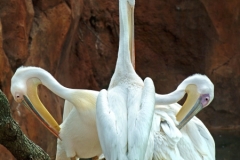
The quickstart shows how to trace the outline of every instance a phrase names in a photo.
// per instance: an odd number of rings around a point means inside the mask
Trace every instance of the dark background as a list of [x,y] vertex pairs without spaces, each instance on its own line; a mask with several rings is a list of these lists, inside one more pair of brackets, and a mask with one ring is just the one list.
[[[215,0],[136,0],[135,13],[135,29],[136,71],[142,78],[151,77],[155,83],[156,91],[161,94],[168,93],[176,89],[180,82],[187,77],[195,73],[205,74],[211,79],[215,86],[215,97],[212,103],[198,115],[208,128],[216,140],[217,160],[239,159],[240,135],[239,127],[240,121],[239,95],[240,77],[240,12],[240,0]],[[0,0],[0,88],[7,96],[11,104],[12,113],[26,135],[32,140],[39,145],[54,159],[56,148],[56,138],[42,126],[28,110],[14,102],[10,92],[10,80],[16,69],[20,66],[38,66],[47,70],[62,84],[67,87],[98,90],[107,88],[114,69],[117,56],[119,25],[118,0],[4,0]],[[42,101],[59,123],[61,123],[63,101],[41,85],[39,94]],[[2,146],[0,152],[0,159],[14,159]]]

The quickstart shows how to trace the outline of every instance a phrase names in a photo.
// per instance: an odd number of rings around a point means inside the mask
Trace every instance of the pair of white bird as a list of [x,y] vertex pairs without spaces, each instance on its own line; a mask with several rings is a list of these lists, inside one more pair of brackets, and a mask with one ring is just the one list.
[[[20,67],[16,72],[12,78],[11,87],[11,92],[15,100],[20,103],[24,103],[43,123],[53,134],[60,138],[58,141],[56,159],[60,160],[64,160],[72,158],[88,158],[101,155],[103,152],[106,160],[113,160],[117,159],[122,160],[128,159],[148,160],[152,159],[156,160],[171,159],[200,160],[204,159],[213,160],[215,156],[215,146],[213,138],[204,125],[200,120],[193,116],[199,111],[211,102],[214,96],[213,91],[214,87],[210,80],[205,76],[197,74],[187,78],[182,82],[174,92],[166,95],[155,94],[154,84],[150,78],[146,78],[143,83],[141,78],[137,75],[132,65],[130,54],[132,57],[132,63],[134,60],[133,10],[134,10],[135,1],[119,0],[120,24],[120,36],[118,57],[116,67],[108,89],[100,92],[88,90],[74,89],[67,88],[59,84],[50,73],[40,68],[34,67]],[[39,99],[37,93],[37,85],[43,84],[54,93],[66,100],[64,105],[63,122],[60,127],[50,114],[47,111]],[[187,93],[188,98],[182,107],[176,103]]]

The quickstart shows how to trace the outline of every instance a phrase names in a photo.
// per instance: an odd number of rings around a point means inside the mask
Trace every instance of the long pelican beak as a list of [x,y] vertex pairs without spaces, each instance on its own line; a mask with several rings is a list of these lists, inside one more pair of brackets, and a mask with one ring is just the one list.
[[135,50],[134,35],[134,6],[132,6],[132,5],[128,3],[128,20],[129,24],[128,22],[129,26],[129,47],[131,59],[132,64],[135,70]]
[[186,87],[186,90],[185,90],[188,95],[188,96],[185,102],[180,110],[177,114],[176,116],[178,123],[179,121],[178,129],[180,129],[194,116],[203,108],[203,106],[201,102],[201,97],[197,90],[197,86],[192,84]]
[[38,96],[37,91],[37,86],[42,83],[41,82],[38,78],[32,78],[27,81],[27,96],[24,96],[24,99],[22,103],[29,109],[48,130],[58,138],[61,139],[59,136],[60,127],[53,117],[51,115],[44,106],[41,102]]

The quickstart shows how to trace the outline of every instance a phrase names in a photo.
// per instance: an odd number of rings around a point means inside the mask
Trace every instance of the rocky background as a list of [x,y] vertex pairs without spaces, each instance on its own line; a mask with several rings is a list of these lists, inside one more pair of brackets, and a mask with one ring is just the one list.
[[[28,110],[14,102],[10,92],[11,78],[17,68],[21,66],[38,66],[47,70],[62,84],[67,87],[99,90],[107,87],[114,70],[118,50],[119,26],[118,0],[9,0],[0,0],[0,88],[7,96],[11,104],[12,113],[26,135],[32,140],[39,145],[54,159],[56,150],[56,138],[50,134]],[[152,78],[158,93],[167,93],[175,90],[181,81],[190,75],[197,73],[205,74],[211,79],[215,86],[215,98],[211,105],[197,115],[205,124],[213,134],[220,129],[237,130],[240,125],[240,109],[239,105],[240,101],[240,15],[240,0],[221,0],[217,1],[207,0],[136,0],[135,15],[136,71],[143,78],[148,76]],[[59,123],[62,122],[63,100],[41,85],[39,95],[42,101]],[[1,146],[0,153],[0,160],[14,159],[8,151]]]

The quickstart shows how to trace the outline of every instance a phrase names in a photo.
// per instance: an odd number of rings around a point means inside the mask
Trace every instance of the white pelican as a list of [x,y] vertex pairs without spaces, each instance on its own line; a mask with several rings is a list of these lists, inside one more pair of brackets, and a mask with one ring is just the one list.
[[[201,121],[196,117],[192,117],[195,115],[202,109],[210,104],[214,97],[214,86],[207,76],[198,74],[196,74],[185,79],[178,87],[175,91],[164,95],[156,94],[156,101],[157,103],[155,107],[153,123],[153,128],[151,132],[154,136],[154,141],[153,160],[193,160],[191,159],[198,160],[215,160],[215,144],[213,139],[211,135],[207,129]],[[188,96],[182,107],[177,103],[187,92]],[[179,114],[182,118],[183,120],[179,118]],[[171,102],[173,104],[166,105]],[[149,159],[149,158],[145,156],[145,159]],[[178,123],[177,119],[179,119]]]
[[[209,104],[213,98],[213,85],[209,79],[205,76],[199,75],[195,75],[186,79],[179,86],[176,91],[166,95],[162,95],[156,94],[156,104],[161,105],[165,105],[178,102],[187,92],[188,98],[176,117],[178,121],[171,120],[166,113],[160,114],[156,110],[152,126],[151,122],[152,116],[152,110],[154,103],[152,98],[152,94],[154,87],[150,79],[146,79],[144,83],[135,72],[130,62],[130,58],[129,54],[133,56],[133,15],[134,1],[121,0],[119,1],[120,21],[120,34],[118,58],[115,71],[110,83],[108,91],[104,90],[101,91],[98,97],[97,104],[97,124],[100,141],[106,159],[151,159],[153,152],[155,152],[153,159],[158,159],[158,145],[162,141],[157,138],[161,136],[161,132],[157,132],[160,126],[166,136],[167,133],[169,137],[165,144],[171,147],[171,143],[176,145],[182,135],[176,127],[177,121],[181,122],[178,127],[179,129],[186,124],[198,111]],[[167,118],[174,128],[169,128],[163,121],[160,125],[160,118],[167,120]],[[181,158],[180,154],[175,147],[174,156],[168,158],[170,159]],[[155,149],[151,151],[153,144],[152,136],[154,135],[154,143]],[[147,103],[143,104],[143,99]],[[213,138],[211,142],[214,144]],[[169,132],[174,130],[174,133]],[[155,126],[159,123],[158,127]]]
[[143,160],[145,156],[146,151],[149,141],[152,140],[152,146],[153,144],[153,139],[149,138],[154,110],[155,102],[155,89],[151,78],[147,78],[143,81],[136,73],[131,63],[130,53],[133,54],[134,50],[133,46],[134,42],[133,35],[133,14],[135,2],[134,0],[119,0],[119,9],[120,33],[118,57],[116,67],[109,86],[108,91],[104,90],[100,91],[97,101],[97,115],[96,115],[99,138],[104,155],[107,160],[117,160],[115,159],[124,160],[128,159],[131,160],[136,159]]
[[[11,83],[11,92],[15,100],[19,103],[23,102],[28,108],[30,107],[33,112],[54,135],[61,138],[62,141],[58,140],[57,151],[56,159],[61,160],[65,160],[76,157],[83,158],[89,158],[100,155],[102,152],[97,132],[95,115],[96,113],[96,99],[99,92],[90,90],[74,89],[67,88],[58,83],[51,74],[44,70],[40,68],[36,67],[19,67],[16,71],[12,78]],[[37,92],[37,87],[40,83],[59,96],[66,100],[65,103],[63,117],[63,122],[59,128],[57,123],[47,111],[42,103],[38,97]]]
[[[11,92],[15,100],[19,103],[23,102],[25,106],[31,109],[40,121],[56,136],[61,138],[61,140],[58,140],[57,149],[56,160],[65,160],[76,157],[83,158],[88,158],[101,155],[102,152],[100,144],[97,133],[96,122],[95,118],[96,112],[96,100],[99,92],[90,90],[72,89],[67,88],[59,84],[50,73],[40,68],[36,67],[19,67],[15,73],[12,78],[11,87]],[[64,106],[63,118],[63,122],[60,127],[54,119],[48,112],[43,105],[39,99],[37,93],[37,86],[40,84],[45,85],[49,89],[56,94],[62,98],[66,100]],[[131,58],[134,66],[134,53]],[[131,46],[135,46],[133,40]],[[139,83],[143,84],[142,79]],[[131,68],[133,68],[131,64]]]
[[[154,118],[153,124],[155,132],[154,133],[154,154],[153,159],[156,160],[174,159],[195,160],[211,160],[215,159],[215,143],[211,135],[207,129],[201,121],[196,117],[192,117],[195,115],[202,109],[210,104],[214,97],[214,86],[207,76],[196,74],[189,77],[182,82],[175,91],[171,93],[166,95],[162,95],[156,94],[156,102]],[[182,107],[177,103],[185,94],[186,92],[188,96]],[[176,124],[179,129],[180,131],[176,128]]]
[[[126,40],[127,38],[133,39],[133,33],[129,32],[127,26],[122,26],[122,29],[126,31],[124,34],[120,31],[120,39],[119,56],[116,67],[115,73],[112,78],[108,93],[105,90],[101,91],[101,96],[99,96],[99,105],[98,110],[100,114],[98,115],[99,121],[99,134],[105,138],[102,142],[106,151],[108,158],[131,159],[135,158],[142,159],[151,159],[151,151],[149,146],[153,144],[150,133],[153,113],[154,99],[154,87],[150,79],[146,79],[144,84],[131,65],[129,65],[130,58],[129,54],[133,52],[133,40]],[[29,100],[23,96],[28,96],[31,102],[36,106],[41,106],[36,92],[37,84],[45,84],[51,90],[58,95],[67,100],[64,104],[69,107],[64,107],[63,123],[61,126],[60,136],[63,141],[59,141],[57,154],[59,158],[74,157],[74,156],[86,158],[87,157],[92,157],[99,154],[92,154],[96,148],[100,149],[98,139],[95,134],[88,135],[95,129],[96,131],[95,116],[95,103],[98,92],[85,90],[76,90],[65,88],[58,83],[54,84],[56,80],[48,83],[48,77],[43,78],[43,80],[37,78],[38,74],[34,73],[32,77],[26,77],[27,73],[23,73],[12,81],[11,91],[16,101],[21,102],[23,99],[27,101]],[[196,94],[193,90],[193,93],[187,84],[182,91],[177,91],[180,95],[179,97],[174,96],[173,100],[168,98],[169,94],[164,100],[160,95],[156,95],[156,102],[159,104],[167,104],[177,102],[176,98],[183,97],[185,88],[190,97],[191,93]],[[133,9],[134,3],[123,2],[119,4],[124,9],[120,11],[120,30],[124,20],[124,14],[126,19],[127,17],[125,12],[127,9],[131,16],[130,17],[129,24],[133,23],[133,16]],[[47,120],[44,110],[42,112],[40,108],[32,111],[37,114],[36,110],[42,115],[41,120],[46,119],[45,125],[58,137],[59,128],[57,123],[51,120]],[[184,111],[179,112],[180,121],[183,121],[182,126],[190,118],[183,118],[190,116],[189,112],[186,108],[190,109],[190,107],[182,107]],[[81,115],[80,120],[83,121],[83,127],[76,126],[77,130],[71,127],[74,121],[75,120],[79,121],[78,115]],[[96,147],[92,150],[80,144],[89,144],[91,149],[93,142],[97,143]],[[185,106],[197,106],[193,104],[198,100],[194,95],[193,97],[195,101],[188,102]],[[121,116],[121,110],[126,111],[131,114]],[[119,106],[113,108],[114,101],[119,102]],[[78,134],[83,135],[83,139],[78,142]],[[108,134],[104,135],[106,128],[110,129]],[[106,142],[111,138],[115,138],[117,137],[122,139],[111,139],[114,141]],[[161,127],[166,130],[165,124],[161,122]],[[89,138],[93,141],[86,140],[88,136],[92,136],[96,138]],[[84,148],[79,151],[87,151],[83,153],[78,152],[79,147]],[[114,150],[108,151],[107,149],[113,146]],[[115,120],[105,124],[106,120]],[[49,128],[47,124],[52,125],[54,129]],[[148,150],[145,155],[145,150],[148,145]],[[117,123],[117,127],[110,123]],[[86,123],[93,124],[92,126],[86,125]],[[128,121],[125,119],[129,120],[127,125],[123,123]],[[118,121],[119,117],[124,121]],[[64,89],[66,89],[66,95],[64,94]],[[55,92],[60,90],[60,94]],[[71,97],[71,93],[76,96]],[[81,104],[79,108],[77,104]],[[73,134],[72,130],[76,131]],[[55,87],[61,88],[59,90]],[[126,97],[128,95],[132,98]],[[49,79],[51,81],[53,77]],[[70,139],[64,137],[64,135]],[[73,138],[75,135],[76,139]]]

